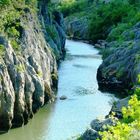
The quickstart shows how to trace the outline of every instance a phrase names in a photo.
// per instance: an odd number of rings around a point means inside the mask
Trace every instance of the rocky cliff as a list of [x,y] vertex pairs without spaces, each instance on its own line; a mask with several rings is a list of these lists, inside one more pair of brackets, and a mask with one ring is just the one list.
[[140,42],[140,24],[139,22],[131,28],[124,31],[121,35],[123,38],[124,39],[122,43],[121,43],[117,41],[112,41],[108,43],[107,44],[105,49],[104,49],[107,53],[107,55],[105,57],[103,62],[99,68],[98,71],[97,77],[100,89],[103,90],[122,91],[124,91],[126,96],[127,90],[132,91],[138,87],[139,87],[139,83],[140,65],[140,46],[139,48]]
[[[59,12],[55,11],[52,14],[48,9],[48,2],[45,0],[40,0],[37,4],[37,9],[33,10],[31,7],[36,5],[31,5],[25,2],[24,4],[16,1],[11,4],[10,6],[6,6],[6,12],[2,9],[2,13],[0,16],[0,20],[6,19],[10,20],[10,24],[7,24],[7,21],[3,23],[3,29],[1,30],[0,41],[0,132],[4,132],[8,131],[12,127],[18,127],[23,125],[27,123],[30,118],[32,118],[34,113],[41,107],[46,103],[54,100],[55,96],[55,92],[57,88],[57,82],[58,78],[57,71],[57,61],[64,57],[65,47],[65,34],[63,30],[63,16]],[[20,16],[15,19],[16,15],[11,16],[10,14],[13,12],[18,13],[20,10]],[[8,15],[10,15],[9,19],[7,19]]]

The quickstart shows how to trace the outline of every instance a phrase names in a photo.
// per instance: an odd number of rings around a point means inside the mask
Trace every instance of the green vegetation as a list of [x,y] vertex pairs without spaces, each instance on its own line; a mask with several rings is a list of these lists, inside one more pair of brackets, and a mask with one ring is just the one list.
[[[119,2],[111,2],[111,3],[104,5],[103,4],[99,6],[99,7],[96,11],[91,17],[91,19],[89,29],[89,35],[91,40],[95,41],[99,39],[106,39],[108,34],[109,34],[111,28],[116,28],[119,24],[117,23],[121,23],[128,15],[128,11],[133,11],[133,10],[132,6],[127,3]],[[126,30],[126,24],[125,26],[121,26],[119,29],[119,31],[124,31],[125,28]]]
[[22,17],[26,14],[26,10],[24,9],[30,9],[30,12],[34,12],[36,9],[37,0],[0,0],[0,12],[3,14],[0,14],[0,34],[4,36],[10,40],[11,40],[11,44],[14,49],[14,50],[18,51],[20,50],[19,40],[22,34],[23,28],[21,25],[21,20],[20,22],[21,17]]
[[11,40],[11,44],[14,50],[16,51],[20,51],[20,47],[19,43],[15,40],[13,40],[15,39]]
[[37,76],[41,78],[43,75],[42,71],[38,71],[37,74]]
[[58,7],[58,11],[59,10],[63,13],[64,17],[68,16],[72,14],[80,11],[81,12],[86,6],[87,8],[88,3],[84,0],[63,0],[59,3]]
[[[67,0],[66,2],[62,1],[59,5],[59,9],[63,12],[65,16],[70,16],[66,18],[70,20],[76,17],[79,18],[83,16],[87,17],[88,21],[88,39],[92,41],[92,42],[96,42],[97,40],[102,39],[109,41],[107,42],[112,42],[112,47],[111,47],[107,49],[103,49],[101,52],[103,55],[103,59],[110,55],[109,54],[113,53],[114,49],[120,46],[120,43],[122,46],[124,41],[130,41],[130,44],[123,45],[129,49],[133,48],[133,44],[132,40],[134,40],[135,36],[135,30],[131,30],[133,26],[140,21],[140,0],[112,0],[108,3],[104,4],[102,0],[92,2],[91,1],[90,6],[86,1],[82,0],[80,5],[80,0]],[[116,126],[110,126],[108,127],[108,131],[102,132],[99,133],[102,135],[103,140],[135,140],[140,138],[140,90],[139,86],[140,82],[140,75],[138,75],[138,81],[135,86],[136,86],[134,93],[129,102],[129,104],[127,108],[124,107],[122,110],[123,115],[123,119],[119,120]],[[123,66],[119,68],[117,69],[119,69],[116,74],[116,77],[119,79],[123,74],[124,68]],[[136,64],[140,59],[140,55],[138,51],[135,56]]]
[[25,68],[24,64],[20,64],[15,66],[17,71],[20,72],[25,72]]
[[[91,17],[89,28],[89,35],[90,39],[96,42],[96,40],[101,39],[107,39],[108,41],[119,40],[121,39],[121,34],[126,30],[130,28],[137,23],[140,19],[140,17],[139,4],[133,5],[132,5],[127,1],[113,1],[109,3],[104,5],[102,4],[94,11]],[[132,39],[133,37],[134,33],[133,35],[132,33]]]
[[12,0],[0,0],[0,6],[9,5],[11,1]]
[[135,96],[132,96],[129,102],[129,106],[127,108],[123,107],[122,110],[123,115],[123,119],[122,119],[118,121],[116,126],[110,126],[108,127],[108,131],[100,132],[101,135],[103,140],[127,140],[131,139],[129,140],[139,139],[140,133],[140,102],[137,97],[137,95],[133,95]]
[[57,37],[56,30],[54,26],[52,25],[50,26],[46,26],[46,30],[47,32],[53,40]]
[[[125,30],[129,29],[134,25],[140,20],[140,9],[139,11],[140,3],[139,5],[140,1],[138,0],[115,0],[111,0],[111,2],[105,4],[104,5],[102,0],[92,2],[92,0],[91,1],[90,3],[85,0],[64,0],[60,2],[57,7],[64,15],[64,16],[69,18],[69,17],[73,18],[74,17],[87,16],[88,20],[88,24],[89,30],[88,38],[94,42],[95,42],[99,39],[107,39],[108,41],[119,40],[123,40],[122,36],[121,35]],[[133,34],[132,37],[133,39]]]
[[0,57],[4,55],[5,50],[5,46],[1,44],[0,45]]

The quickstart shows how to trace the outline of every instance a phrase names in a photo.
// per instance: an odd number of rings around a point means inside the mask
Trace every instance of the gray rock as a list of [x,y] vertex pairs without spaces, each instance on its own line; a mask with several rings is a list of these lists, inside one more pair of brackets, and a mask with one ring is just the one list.
[[81,136],[82,140],[95,140],[100,139],[100,136],[97,131],[96,131],[92,129],[87,129],[89,130],[86,130],[84,134]]
[[88,38],[88,21],[87,17],[78,18],[74,17],[66,19],[65,18],[65,22],[66,28],[65,26],[67,34],[70,38],[79,39],[87,40]]
[[68,97],[64,95],[60,97],[60,100],[66,100],[67,98]]
[[140,34],[139,21],[136,25],[129,29],[123,32],[121,36],[122,36],[124,40],[123,43],[119,43],[115,41],[107,43],[106,48],[104,52],[105,52],[103,56],[104,60],[100,67],[99,66],[97,77],[99,85],[99,89],[102,90],[107,90],[123,92],[126,94],[126,90],[132,90],[133,92],[133,86],[137,84],[137,78],[140,72],[140,63],[139,59],[140,47]]
[[103,47],[99,44],[95,44],[95,46],[94,44],[95,48],[101,49]]
[[122,108],[124,107],[128,107],[128,101],[130,100],[130,96],[128,97],[127,97],[118,101],[113,105],[111,110],[110,113],[111,114],[113,112],[115,112],[115,117],[119,118],[120,120],[123,116],[122,115]]
[[[0,56],[0,132],[6,132],[12,127],[18,127],[24,124],[28,123],[29,119],[33,117],[33,113],[34,113],[41,107],[46,103],[51,102],[49,101],[54,101],[55,97],[55,93],[57,89],[57,83],[58,79],[57,74],[57,61],[62,58],[63,58],[65,50],[64,45],[65,47],[65,42],[66,38],[65,34],[62,28],[64,28],[63,17],[60,13],[55,15],[59,15],[54,21],[51,17],[46,4],[43,0],[39,1],[40,14],[38,12],[39,18],[36,13],[31,13],[30,10],[26,10],[26,15],[20,18],[20,23],[22,28],[20,40],[15,40],[19,43],[18,46],[18,50],[14,49],[15,46],[12,46],[12,43],[8,39],[3,36],[0,36],[0,44],[5,47],[4,54],[3,56]],[[45,27],[54,28],[53,32],[49,32]],[[53,37],[52,33],[57,36]],[[46,40],[50,37],[50,41]]]
[[91,128],[97,131],[103,131],[107,129],[106,126],[111,125],[109,126],[115,125],[115,121],[113,120],[111,119],[113,118],[106,118],[108,119],[100,120],[96,119],[92,121],[90,125],[91,125]]

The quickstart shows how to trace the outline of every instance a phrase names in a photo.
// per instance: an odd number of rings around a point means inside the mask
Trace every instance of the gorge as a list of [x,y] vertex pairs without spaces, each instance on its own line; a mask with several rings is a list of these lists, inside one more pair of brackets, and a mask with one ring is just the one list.
[[[111,103],[118,100],[113,94],[105,93],[101,93],[98,88],[96,77],[97,70],[102,61],[100,56],[95,48],[91,45],[84,43],[76,41],[66,40],[66,49],[67,51],[65,59],[59,66],[59,71],[58,75],[59,75],[57,99],[54,103],[50,103],[44,106],[34,117],[29,123],[21,128],[14,129],[10,130],[8,134],[0,135],[0,140],[15,140],[15,137],[20,140],[24,140],[27,138],[31,140],[56,140],[56,139],[60,140],[75,139],[77,135],[84,132],[90,123],[91,120],[99,117],[103,118],[110,110],[112,105]],[[63,95],[67,95],[67,99],[63,101],[58,98]]]
[[[62,0],[58,1],[42,0],[0,0],[0,10],[2,14],[0,16],[0,139],[5,140],[12,140],[19,139],[24,140],[29,138],[32,140],[64,140],[68,139],[77,140],[94,140],[98,139],[107,140],[134,140],[139,138],[140,118],[140,66],[140,12],[139,10],[140,4],[139,0],[117,0]],[[119,97],[126,97],[120,100]]]

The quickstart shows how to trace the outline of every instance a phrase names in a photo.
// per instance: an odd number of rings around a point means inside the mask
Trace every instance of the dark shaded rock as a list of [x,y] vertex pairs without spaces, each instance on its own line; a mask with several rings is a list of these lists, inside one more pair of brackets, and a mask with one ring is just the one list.
[[101,138],[97,131],[96,131],[92,129],[89,129],[85,131],[85,133],[81,136],[82,140],[96,140]]
[[76,39],[80,39],[87,40],[88,38],[88,21],[87,17],[77,18],[72,17],[72,18],[65,19],[65,23],[67,35],[71,38]]
[[[130,49],[123,47],[124,46],[112,50],[107,58],[105,58],[105,59],[98,69],[97,76],[98,83],[99,85],[99,89],[102,90],[120,91],[125,91],[125,89],[129,89],[130,90],[133,86],[134,82],[138,81],[137,80],[135,69],[137,66],[135,56],[140,50],[138,47],[134,47],[134,43],[128,46],[130,46]],[[127,41],[126,43],[128,44]],[[135,44],[136,46],[136,41]]]
[[97,131],[103,131],[107,129],[105,126],[110,125],[110,126],[115,125],[115,121],[113,120],[111,119],[113,118],[106,118],[108,119],[100,120],[96,119],[92,121],[90,125],[91,125],[91,128]]
[[67,98],[68,97],[64,95],[60,97],[60,100],[66,100]]
[[139,68],[140,63],[139,59],[140,51],[140,34],[139,21],[136,25],[129,29],[123,32],[122,35],[121,35],[124,40],[122,43],[114,41],[112,42],[107,43],[106,48],[103,55],[104,60],[100,67],[99,67],[97,75],[97,79],[99,84],[99,89],[102,90],[107,90],[114,91],[125,92],[126,96],[126,90],[130,90],[133,91],[135,85],[137,85],[138,76],[140,72],[140,66]]

